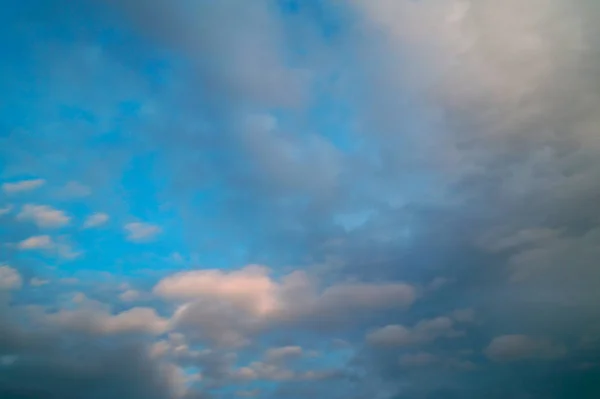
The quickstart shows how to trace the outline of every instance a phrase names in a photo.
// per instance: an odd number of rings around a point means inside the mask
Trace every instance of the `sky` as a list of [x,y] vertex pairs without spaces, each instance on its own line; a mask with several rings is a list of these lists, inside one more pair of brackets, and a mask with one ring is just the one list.
[[306,398],[351,399],[595,399],[600,397],[600,37],[600,2],[583,0],[1,0],[0,29],[0,397],[7,399],[302,399]]

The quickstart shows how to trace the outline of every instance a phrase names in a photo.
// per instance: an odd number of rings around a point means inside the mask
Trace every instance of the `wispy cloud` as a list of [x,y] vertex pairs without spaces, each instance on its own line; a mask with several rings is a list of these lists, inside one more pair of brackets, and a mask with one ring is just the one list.
[[95,213],[93,214],[88,216],[85,221],[82,227],[86,229],[91,228],[98,227],[108,222],[109,218],[109,215],[105,213]]
[[140,243],[152,241],[163,231],[159,226],[147,223],[135,222],[125,224],[124,228],[126,235],[127,240],[133,242]]
[[15,182],[7,182],[2,184],[2,189],[5,193],[10,194],[14,194],[22,192],[31,191],[43,186],[47,182],[43,179],[31,179],[27,180],[23,180]]

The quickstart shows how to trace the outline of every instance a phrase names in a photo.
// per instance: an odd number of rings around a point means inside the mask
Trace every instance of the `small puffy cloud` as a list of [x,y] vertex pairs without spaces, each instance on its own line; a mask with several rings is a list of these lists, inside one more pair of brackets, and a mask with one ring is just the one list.
[[400,325],[389,325],[368,333],[366,339],[369,344],[375,346],[403,346],[419,344],[433,341],[441,337],[455,337],[461,334],[453,328],[453,321],[448,317],[438,317],[433,319],[423,320],[417,323],[414,327],[410,328]]
[[43,179],[26,179],[28,180],[23,180],[15,182],[8,182],[2,184],[2,189],[5,193],[9,194],[13,194],[33,190],[40,187],[47,182]]
[[163,231],[159,226],[147,223],[135,222],[125,224],[124,228],[126,232],[128,241],[140,243],[144,242],[148,242],[153,240]]
[[525,335],[505,335],[494,338],[484,351],[485,355],[492,360],[498,362],[506,362],[530,359],[552,359],[560,357],[566,353],[566,349],[563,346],[546,339],[538,339]]
[[299,371],[290,369],[280,364],[275,363],[271,363],[267,361],[255,361],[244,367],[232,371],[231,375],[232,379],[240,381],[270,381],[279,382],[302,381],[315,381],[338,377],[342,374],[337,370],[330,370],[332,369]]
[[0,216],[6,215],[12,211],[13,207],[13,206],[9,204],[3,207],[0,207]]
[[33,236],[26,239],[22,241],[18,244],[18,247],[23,250],[44,249],[48,249],[52,248],[54,244],[52,238],[47,235],[39,235],[37,236]]
[[37,277],[32,277],[34,278],[30,279],[29,284],[32,286],[37,287],[45,285],[49,283],[49,280],[42,279]]
[[22,284],[22,280],[21,276],[17,270],[7,265],[0,265],[0,290],[9,290],[16,289],[20,288]]
[[83,225],[83,228],[90,228],[97,227],[106,223],[109,219],[109,215],[105,213],[95,213],[87,217]]
[[39,235],[30,237],[22,241],[18,244],[18,248],[22,250],[42,250],[59,257],[63,259],[72,260],[80,257],[83,253],[79,251],[75,251],[69,243],[66,236],[59,237],[57,241],[53,240],[49,235]]
[[17,215],[17,219],[23,221],[27,221],[35,223],[39,228],[58,228],[67,225],[70,221],[70,217],[66,215],[63,211],[55,209],[46,205],[25,204],[22,208],[21,212]]

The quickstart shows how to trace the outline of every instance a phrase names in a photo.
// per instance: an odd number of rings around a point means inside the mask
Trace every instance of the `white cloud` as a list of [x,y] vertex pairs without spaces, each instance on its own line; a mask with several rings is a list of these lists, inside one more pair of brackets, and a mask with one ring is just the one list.
[[17,289],[22,286],[22,280],[21,276],[17,270],[7,265],[0,264],[0,290],[8,290]]
[[563,356],[567,350],[562,346],[546,339],[538,339],[525,335],[505,335],[494,338],[484,351],[487,357],[498,362],[505,362],[532,359],[552,359]]
[[30,237],[22,241],[18,244],[18,248],[22,250],[44,250],[63,259],[72,260],[80,257],[84,253],[80,251],[75,251],[69,243],[66,236],[59,237],[57,241],[53,240],[49,235],[39,235]]
[[13,194],[22,192],[26,191],[30,191],[40,187],[47,182],[43,179],[30,179],[26,180],[22,180],[17,182],[5,183],[2,186],[3,191],[8,194]]
[[49,206],[43,205],[26,204],[22,208],[21,212],[17,216],[18,220],[34,222],[39,228],[58,228],[67,225],[70,221],[70,217],[66,215],[63,211],[55,209]]
[[49,249],[53,247],[54,243],[50,236],[46,235],[39,235],[37,236],[33,236],[26,239],[22,241],[18,244],[18,247],[23,250],[40,249]]
[[83,228],[90,228],[97,227],[106,223],[109,219],[109,215],[105,213],[95,213],[87,217],[83,225]]
[[458,337],[461,333],[453,329],[453,321],[448,317],[439,317],[420,321],[413,328],[408,328],[401,325],[389,325],[373,331],[367,334],[366,340],[370,345],[379,346],[403,346],[419,344],[433,341],[441,337]]
[[273,312],[280,306],[277,296],[278,285],[268,276],[268,269],[262,266],[250,265],[240,270],[227,273],[220,270],[201,270],[179,273],[161,280],[154,289],[155,294],[163,297],[173,299],[223,299],[251,312],[257,315],[263,315]]
[[127,240],[133,242],[141,243],[142,242],[148,242],[153,240],[163,231],[159,226],[151,224],[138,222],[131,222],[133,223],[126,224],[124,228],[127,234]]
[[11,212],[13,208],[14,207],[10,204],[9,204],[1,208],[0,209],[0,216],[2,216]]

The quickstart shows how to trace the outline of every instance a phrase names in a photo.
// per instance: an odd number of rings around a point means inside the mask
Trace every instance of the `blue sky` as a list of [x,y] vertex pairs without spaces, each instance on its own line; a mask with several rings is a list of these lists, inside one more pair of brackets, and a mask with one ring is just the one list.
[[0,383],[1,398],[142,398],[146,399],[269,398],[477,398],[552,399],[600,397],[600,345],[600,279],[599,158],[598,23],[600,10],[593,0],[421,0],[303,0],[122,0],[4,0],[0,14]]

